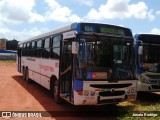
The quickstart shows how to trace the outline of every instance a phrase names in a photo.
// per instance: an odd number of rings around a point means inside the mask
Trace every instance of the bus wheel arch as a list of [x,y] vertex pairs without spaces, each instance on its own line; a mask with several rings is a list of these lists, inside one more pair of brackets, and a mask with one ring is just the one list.
[[59,84],[59,82],[56,76],[53,75],[50,79],[50,92],[54,99],[56,103],[61,103],[61,99],[59,93],[60,91],[59,86],[58,82]]

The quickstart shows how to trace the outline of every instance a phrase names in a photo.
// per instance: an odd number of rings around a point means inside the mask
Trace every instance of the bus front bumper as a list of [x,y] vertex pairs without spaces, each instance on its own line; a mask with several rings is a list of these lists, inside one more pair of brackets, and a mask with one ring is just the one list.
[[139,81],[136,83],[138,83],[137,87],[137,91],[150,92],[160,92],[160,84],[155,84],[143,83]]

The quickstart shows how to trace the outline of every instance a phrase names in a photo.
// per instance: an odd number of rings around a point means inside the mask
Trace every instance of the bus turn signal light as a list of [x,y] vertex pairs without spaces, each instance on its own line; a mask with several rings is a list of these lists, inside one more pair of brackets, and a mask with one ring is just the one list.
[[78,91],[78,95],[83,95],[83,91]]

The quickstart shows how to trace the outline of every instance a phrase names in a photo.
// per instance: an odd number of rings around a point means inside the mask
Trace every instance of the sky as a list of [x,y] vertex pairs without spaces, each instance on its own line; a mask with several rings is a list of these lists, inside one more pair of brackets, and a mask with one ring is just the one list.
[[19,41],[25,40],[34,36],[65,26],[74,22],[98,22],[102,23],[118,25],[130,28],[133,33],[149,33],[160,34],[160,9],[159,4],[160,4],[159,0],[0,0],[0,38],[5,38],[9,40],[15,39]]

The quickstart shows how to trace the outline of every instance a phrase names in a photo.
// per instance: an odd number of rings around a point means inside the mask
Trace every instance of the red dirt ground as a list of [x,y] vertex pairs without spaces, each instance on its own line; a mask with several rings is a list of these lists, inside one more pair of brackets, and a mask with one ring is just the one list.
[[[70,104],[66,103],[62,104],[56,104],[53,99],[51,95],[50,97],[49,91],[37,84],[33,82],[32,83],[28,83],[22,79],[22,74],[18,73],[17,71],[15,62],[0,62],[0,115],[2,111],[28,111],[26,112],[35,111],[49,111],[45,113],[48,114],[48,117],[36,118],[10,118],[8,119],[15,120],[56,120],[86,120],[90,119],[95,120],[103,120],[114,119],[101,115],[103,116],[94,117],[90,114],[92,116],[88,117],[86,115],[88,110],[89,111],[93,111],[93,115],[95,115],[97,111],[105,111],[106,113],[106,110],[111,111],[115,110],[114,111],[115,113],[119,113],[119,108],[116,106],[103,106],[99,107],[95,106],[74,106]],[[85,113],[83,112],[86,111],[85,116],[81,116],[81,113]],[[78,113],[74,112],[75,111],[83,111]],[[4,118],[0,118],[0,120],[2,119],[4,120]],[[75,114],[77,115],[75,118]],[[71,111],[73,112],[68,112]]]
[[[49,119],[56,120],[76,120],[87,120],[89,119],[96,120],[100,118],[90,117],[82,117],[78,116],[74,117],[74,112],[69,112],[69,115],[68,115],[66,111],[74,111],[78,109],[85,110],[89,108],[83,107],[78,107],[78,108],[72,105],[67,103],[60,105],[55,103],[52,97],[49,93],[49,91],[37,84],[33,82],[32,83],[28,83],[22,79],[22,74],[18,73],[17,70],[15,62],[0,62],[0,109],[0,113],[3,111],[51,111],[53,112],[45,112],[49,115],[48,117],[44,117],[40,118],[9,118],[12,120],[29,120],[51,120]],[[106,117],[101,117],[102,120],[106,120]],[[0,119],[4,119],[5,118],[0,118]],[[49,116],[53,116],[51,117],[49,117]]]

